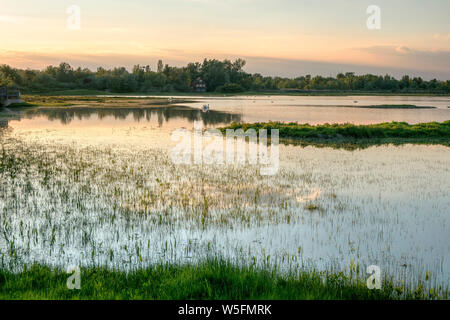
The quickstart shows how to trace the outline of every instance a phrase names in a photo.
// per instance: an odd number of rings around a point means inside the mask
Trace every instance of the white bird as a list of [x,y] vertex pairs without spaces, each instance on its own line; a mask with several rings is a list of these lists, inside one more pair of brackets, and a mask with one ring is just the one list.
[[313,193],[307,196],[303,197],[296,197],[296,199],[298,203],[310,201],[314,200],[318,198],[321,192],[321,190],[320,189],[316,189]]

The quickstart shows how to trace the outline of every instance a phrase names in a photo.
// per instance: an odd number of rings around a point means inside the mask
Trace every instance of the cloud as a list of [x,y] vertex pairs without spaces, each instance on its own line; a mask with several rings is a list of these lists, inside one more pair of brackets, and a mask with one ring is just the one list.
[[401,54],[407,54],[412,52],[413,51],[409,48],[404,46],[399,46],[395,48],[395,51]]
[[433,39],[442,40],[450,40],[450,34],[441,34],[437,33],[432,36]]
[[14,51],[0,51],[0,64],[7,64],[19,68],[42,69],[49,65],[57,65],[62,62],[66,62],[74,67],[89,68],[93,70],[100,66],[108,68],[123,66],[130,69],[137,64],[145,65],[149,64],[155,67],[158,59],[163,59],[165,63],[173,65],[184,65],[185,61],[174,59],[165,59],[163,51],[157,55],[119,54],[111,52],[107,52],[92,54],[78,54],[76,53],[68,55],[67,53],[57,52],[48,53],[40,52]]
[[[420,50],[403,46],[370,46],[372,47],[356,48],[355,50],[367,53],[372,56],[376,60],[386,64],[388,66],[394,66],[402,68],[411,68],[412,65],[418,70],[436,71],[437,72],[446,74],[450,74],[450,51],[446,50]],[[446,76],[448,80],[450,77]]]
[[[428,70],[420,68],[420,64],[412,67],[411,65],[406,66],[374,65],[361,63],[329,62],[306,60],[299,60],[253,57],[244,57],[247,61],[246,70],[253,73],[256,72],[266,75],[278,75],[292,77],[309,74],[313,75],[334,76],[339,73],[348,72],[354,72],[357,74],[368,74],[383,75],[388,74],[400,79],[403,75],[409,75],[414,77],[419,76],[424,79],[429,80],[434,78],[442,80],[446,80],[450,79],[450,70]],[[403,53],[397,53],[399,56]]]
[[0,23],[21,23],[25,22],[29,20],[29,18],[24,16],[6,15],[0,15]]
[[400,45],[399,46],[385,45],[378,45],[380,46],[375,46],[355,48],[357,50],[364,51],[370,53],[376,54],[399,55],[397,54],[406,55],[435,55],[433,56],[442,55],[450,55],[450,51],[442,50],[419,50]]

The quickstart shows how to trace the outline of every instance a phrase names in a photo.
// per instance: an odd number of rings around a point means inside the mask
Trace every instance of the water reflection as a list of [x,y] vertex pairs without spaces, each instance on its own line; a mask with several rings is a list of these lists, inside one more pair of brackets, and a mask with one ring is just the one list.
[[9,124],[9,121],[14,120],[19,120],[20,118],[20,113],[9,110],[11,109],[5,108],[1,108],[0,106],[0,129],[3,129],[8,128]]
[[150,121],[156,118],[160,128],[166,122],[178,119],[186,120],[189,122],[202,121],[204,126],[213,126],[219,124],[225,124],[241,121],[241,116],[240,114],[211,110],[205,113],[198,109],[181,106],[166,106],[162,107],[156,106],[157,107],[133,108],[122,108],[118,107],[104,108],[75,107],[67,108],[39,108],[25,111],[22,116],[27,119],[31,119],[44,116],[51,121],[60,121],[60,123],[66,125],[75,120],[88,120],[94,116],[100,120],[111,118],[115,120],[126,120],[130,117],[133,122]]
[[[378,264],[386,276],[412,283],[424,280],[424,286],[447,288],[450,266],[448,257],[449,193],[450,150],[441,146],[384,146],[351,152],[326,148],[280,146],[280,170],[276,176],[260,177],[252,166],[207,166],[173,165],[169,156],[173,143],[168,130],[196,120],[203,121],[204,127],[236,121],[247,121],[246,117],[299,120],[306,107],[241,106],[235,102],[229,107],[216,101],[211,112],[203,113],[198,108],[181,106],[121,107],[78,107],[22,109],[21,121],[11,121],[13,114],[3,111],[0,115],[12,128],[4,140],[7,154],[13,159],[14,170],[0,172],[0,213],[14,240],[14,248],[19,255],[4,256],[6,260],[19,258],[24,264],[38,262],[64,267],[68,265],[104,265],[126,269],[148,266],[155,262],[194,262],[211,254],[246,263],[252,258],[258,266],[273,266],[285,270],[311,267],[322,271],[347,270],[351,260],[363,267]],[[323,108],[310,107],[318,111],[310,116],[312,120],[335,122],[337,116]],[[0,252],[12,252],[10,244],[0,236]],[[413,110],[416,122],[426,117],[416,117],[419,111]],[[136,248],[141,248],[142,257],[135,254]],[[339,120],[354,114],[344,113]],[[356,116],[361,120],[364,109]],[[150,122],[163,128],[154,129]],[[381,118],[387,114],[378,110]]]

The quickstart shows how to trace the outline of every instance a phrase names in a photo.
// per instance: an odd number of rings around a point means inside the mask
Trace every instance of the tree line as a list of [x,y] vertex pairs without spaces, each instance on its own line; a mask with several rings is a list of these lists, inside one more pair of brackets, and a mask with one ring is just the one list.
[[381,76],[372,74],[358,75],[352,72],[340,73],[335,77],[329,77],[305,75],[293,78],[265,76],[258,73],[251,74],[244,71],[244,67],[246,63],[244,59],[228,60],[206,59],[202,62],[190,63],[183,67],[176,67],[165,64],[159,59],[156,70],[151,70],[150,66],[135,65],[131,71],[123,67],[108,69],[100,67],[95,71],[85,68],[74,68],[67,63],[62,63],[58,66],[49,66],[43,70],[19,69],[4,65],[0,65],[0,85],[19,88],[22,92],[33,93],[39,93],[62,90],[83,89],[97,90],[120,93],[131,92],[149,93],[154,92],[191,92],[197,79],[203,80],[206,84],[208,92],[233,93],[251,91],[299,90],[306,91],[357,91],[411,93],[439,93],[446,94],[450,93],[450,81],[431,80],[427,82],[420,77],[403,76],[400,80],[388,75]]

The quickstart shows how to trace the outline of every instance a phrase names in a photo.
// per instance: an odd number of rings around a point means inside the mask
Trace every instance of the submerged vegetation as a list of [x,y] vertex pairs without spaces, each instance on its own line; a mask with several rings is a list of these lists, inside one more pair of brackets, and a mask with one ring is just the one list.
[[412,291],[384,280],[380,289],[368,289],[366,283],[343,273],[329,274],[322,272],[300,272],[296,274],[281,276],[274,272],[253,267],[238,267],[226,262],[214,260],[200,263],[196,265],[178,265],[160,264],[143,269],[138,269],[127,273],[102,267],[81,268],[80,289],[68,290],[67,280],[70,275],[63,270],[40,265],[32,265],[18,273],[0,270],[0,299],[165,299],[181,300],[188,299],[209,299],[234,300],[257,299],[325,299],[368,300],[447,298],[433,291],[428,292],[420,285]]
[[362,105],[358,105],[346,106],[347,107],[361,108],[378,109],[434,109],[437,107],[427,106],[420,106],[405,104],[401,104],[403,105],[370,105],[366,106]]
[[228,129],[243,129],[243,131],[250,129],[254,129],[257,131],[261,129],[266,129],[270,135],[270,129],[275,129],[279,130],[279,137],[285,139],[284,142],[303,144],[339,146],[365,145],[384,144],[388,143],[397,144],[411,143],[420,144],[441,144],[446,146],[450,146],[450,120],[441,123],[437,122],[410,124],[403,122],[395,122],[365,125],[343,124],[331,124],[315,125],[292,123],[273,122],[261,123],[233,123],[225,128],[221,128],[222,132]]
[[[98,117],[111,116],[123,119],[132,114],[134,119],[154,119],[155,125],[112,127],[55,128],[29,126],[0,129],[0,298],[49,299],[263,299],[375,299],[448,298],[445,237],[448,215],[448,158],[441,156],[448,151],[446,147],[407,146],[400,148],[385,146],[355,152],[282,146],[279,172],[273,176],[260,176],[258,165],[202,165],[174,164],[170,158],[171,136],[157,126],[170,118],[179,119],[186,110],[157,107],[148,109],[101,108]],[[89,119],[95,108],[64,107],[60,108],[32,108],[23,112],[23,117],[36,113],[49,119],[69,122],[74,119]],[[384,282],[381,291],[366,289],[366,266],[371,264],[381,264]],[[81,290],[67,290],[65,268],[75,265],[82,267]],[[226,117],[215,111],[209,111],[210,123],[218,124],[241,120]],[[106,98],[91,97],[80,103],[109,104]],[[420,236],[432,231],[435,236],[425,242]],[[72,98],[68,97],[57,102],[70,103]],[[405,244],[400,247],[393,245],[399,241]],[[424,126],[430,128],[449,123]],[[134,102],[120,99],[118,103]]]

